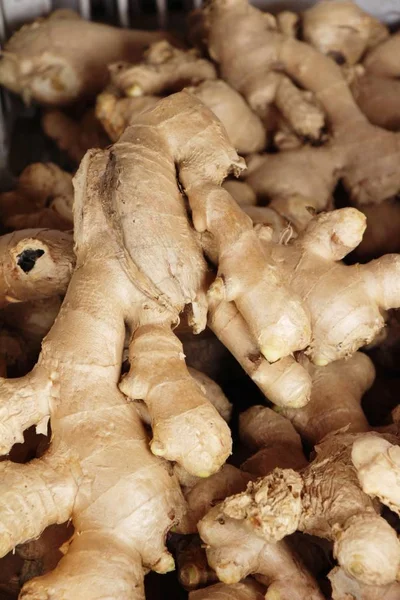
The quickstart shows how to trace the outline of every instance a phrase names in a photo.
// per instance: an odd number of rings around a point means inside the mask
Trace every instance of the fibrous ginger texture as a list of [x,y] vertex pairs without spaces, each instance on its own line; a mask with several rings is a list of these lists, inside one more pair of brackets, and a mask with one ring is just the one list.
[[[230,494],[242,491],[249,479],[249,474],[245,471],[250,471],[252,480],[255,475],[267,475],[275,466],[300,468],[307,464],[301,448],[300,440],[289,421],[267,408],[254,407],[244,413],[240,426],[241,437],[256,453],[243,464],[240,471],[231,465],[225,465],[222,470],[205,481],[198,482],[185,497],[190,508],[182,524],[191,532],[198,521],[203,518],[198,525],[200,533],[206,545],[209,564],[216,572],[220,580],[227,584],[237,583],[250,574],[255,574],[268,588],[266,598],[272,600],[278,596],[281,600],[322,600],[322,596],[315,581],[307,571],[289,541],[285,540],[274,543],[261,538],[253,527],[247,527],[242,521],[223,515],[213,520],[212,525],[209,518],[219,507],[212,508]],[[269,524],[278,532],[287,515],[294,522],[287,510],[282,512],[275,521],[270,518]],[[297,486],[296,473],[291,470],[293,483]],[[293,496],[291,500],[298,504],[298,499]]]
[[169,36],[165,33],[123,29],[81,19],[70,11],[56,11],[45,18],[37,19],[34,23],[25,25],[10,38],[5,45],[0,68],[0,83],[16,93],[22,95],[25,101],[33,100],[47,105],[58,106],[75,102],[86,97],[92,97],[104,87],[108,78],[108,65],[119,60],[139,61],[147,45]]
[[[291,168],[301,172],[303,180],[320,173],[319,179],[325,191],[323,195],[311,189],[310,204],[319,210],[325,205],[336,182],[341,178],[354,203],[379,202],[396,194],[400,188],[400,173],[395,167],[400,153],[400,136],[372,126],[361,112],[355,101],[339,67],[329,58],[307,44],[267,28],[262,13],[248,4],[247,0],[212,0],[204,10],[208,31],[207,42],[210,54],[219,65],[222,78],[243,95],[252,108],[263,107],[269,102],[270,90],[267,80],[274,68],[279,72],[274,74],[281,78],[285,73],[287,82],[293,80],[303,88],[314,93],[326,115],[332,138],[323,148],[304,148],[277,154],[281,162],[287,166],[281,186],[281,194],[288,195],[298,194],[305,195],[299,186],[298,176],[290,173]],[[268,170],[268,155],[252,175],[249,182],[259,194],[269,195],[270,176],[264,184],[264,167]],[[228,29],[229,36],[223,35]]]
[[335,567],[328,575],[332,588],[332,600],[397,600],[400,596],[400,583],[396,582],[383,586],[367,585],[362,583],[349,575],[340,567]]
[[199,531],[202,538],[209,546],[207,553],[210,564],[216,571],[232,530],[247,532],[252,529],[258,537],[270,541],[282,538],[297,529],[309,534],[329,539],[334,542],[334,555],[347,574],[368,585],[387,585],[397,580],[400,564],[400,543],[394,530],[378,513],[378,507],[360,487],[355,469],[351,461],[352,447],[360,434],[339,433],[327,436],[316,448],[316,457],[310,465],[298,473],[292,470],[277,469],[262,479],[248,485],[247,491],[227,499],[208,513],[199,524]]

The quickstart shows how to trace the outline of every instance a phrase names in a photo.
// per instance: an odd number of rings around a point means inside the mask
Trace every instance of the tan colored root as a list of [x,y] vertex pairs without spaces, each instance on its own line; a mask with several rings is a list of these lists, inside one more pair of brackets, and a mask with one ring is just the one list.
[[368,431],[369,425],[362,409],[361,404],[362,395],[371,387],[375,377],[375,370],[371,361],[365,354],[357,352],[351,358],[336,361],[324,367],[317,367],[306,361],[306,368],[312,378],[312,388],[310,401],[305,407],[297,409],[280,408],[279,412],[289,419],[302,438],[313,446],[318,443],[329,433],[345,428],[349,431],[358,432]]
[[45,112],[42,118],[42,126],[45,134],[53,140],[61,150],[65,152],[74,163],[79,164],[87,150],[94,148],[105,148],[109,143],[109,139],[98,120],[96,118],[93,109],[89,109],[80,120],[76,120],[59,110],[49,110]]
[[247,579],[239,583],[228,585],[221,583],[193,592],[189,593],[189,600],[262,600],[265,598],[264,593],[264,588],[256,582],[250,579]]
[[276,467],[283,469],[290,468],[296,470],[303,468],[308,464],[304,455],[300,436],[296,432],[289,420],[285,419],[267,407],[259,406],[253,406],[240,415],[239,420],[240,439],[254,454],[242,464],[242,469],[256,476],[261,476],[271,471]]
[[70,234],[43,229],[24,230],[5,235],[0,238],[0,251],[2,258],[0,272],[0,306],[4,306],[9,303],[13,303],[37,300],[65,293],[70,279],[75,262],[75,258],[72,246],[72,238]]
[[[197,384],[205,397],[211,403],[226,422],[230,421],[232,410],[232,405],[227,398],[218,384],[205,374],[193,368],[188,367],[188,371],[190,375]],[[146,406],[143,402],[138,401],[135,405],[141,418],[146,424],[151,425],[151,420],[149,412]]]
[[153,96],[125,97],[120,97],[111,90],[106,90],[97,96],[95,112],[96,116],[112,141],[117,141],[123,133],[128,125],[142,112],[155,106],[160,98]]
[[[361,435],[339,433],[326,437],[316,449],[316,459],[298,474],[291,470],[276,469],[264,478],[248,485],[247,491],[227,499],[220,505],[211,510],[199,524],[200,536],[210,547],[207,552],[210,564],[218,572],[222,551],[235,527],[237,532],[256,532],[267,541],[281,538],[297,529],[306,533],[334,540],[334,553],[339,563],[347,573],[367,585],[388,585],[396,580],[400,563],[400,545],[395,532],[386,521],[377,514],[378,507],[359,486],[357,474],[351,462],[352,445]],[[216,538],[217,530],[222,543]]]
[[255,194],[252,188],[248,184],[243,181],[232,179],[228,179],[223,183],[223,187],[227,190],[237,203],[243,207],[246,206],[255,206],[257,203],[257,199]]
[[72,182],[72,176],[52,163],[33,163],[24,169],[20,176],[15,190],[0,194],[0,215],[3,226],[10,229],[21,229],[43,227],[64,230],[72,229],[72,199],[73,195]]
[[[297,153],[279,153],[280,168],[285,172],[286,195],[299,194],[297,171],[306,182],[317,172],[323,174],[322,179],[326,179],[325,190],[331,191],[341,177],[353,203],[360,204],[379,202],[396,194],[400,188],[400,175],[393,165],[397,163],[400,152],[400,136],[372,126],[359,109],[338,66],[331,60],[309,45],[265,26],[263,15],[245,0],[231,0],[228,5],[222,0],[214,0],[203,10],[208,29],[207,45],[211,55],[219,65],[222,78],[243,95],[251,107],[258,112],[271,102],[271,73],[276,76],[289,78],[314,95],[326,116],[333,137],[323,149],[303,148]],[[325,205],[327,198],[312,191],[314,186],[311,190],[310,200],[317,195],[319,204]],[[229,45],[221,32],[228,29],[230,33]],[[362,145],[365,151],[361,155],[358,148]],[[289,174],[292,168],[296,168],[296,175]],[[272,71],[279,64],[279,73]],[[236,61],[238,53],[242,59]],[[257,193],[259,189],[251,183]]]
[[328,577],[332,586],[332,600],[397,600],[400,596],[400,583],[396,582],[385,586],[366,585],[361,583],[357,580],[349,575],[340,567],[336,567],[329,573]]
[[288,356],[271,364],[263,357],[255,340],[251,334],[245,321],[235,306],[233,302],[217,301],[211,298],[209,304],[209,326],[220,340],[230,351],[246,372],[266,396],[276,405],[298,407],[303,406],[309,401],[311,390],[311,379],[308,374],[292,357]]
[[352,462],[357,471],[359,481],[363,491],[373,498],[377,498],[394,512],[400,515],[400,447],[383,438],[373,433],[370,433],[358,438],[354,443],[352,451]]
[[120,63],[110,66],[111,86],[97,98],[96,114],[113,140],[117,139],[133,118],[143,110],[155,104],[158,98],[189,85],[188,90],[206,104],[223,123],[233,146],[243,155],[263,149],[266,144],[266,134],[262,123],[248,106],[241,96],[221,80],[216,80],[216,72],[212,63],[199,57],[194,50],[185,51],[176,49],[166,41],[153,44],[142,63],[134,65]]
[[394,34],[371,50],[367,55],[363,62],[367,72],[375,75],[379,77],[386,77],[397,78],[400,74],[400,69],[396,57],[398,53],[400,45],[400,34]]
[[388,38],[389,34],[387,27],[378,20],[361,9],[355,2],[344,0],[333,2],[322,0],[302,14],[302,31],[304,39],[321,52],[331,57],[339,64],[353,65],[360,61],[365,52]]
[[214,65],[209,61],[200,57],[195,49],[186,51],[175,48],[168,41],[164,40],[155,43],[145,52],[141,63],[137,64],[117,63],[110,66],[110,81],[124,96],[133,97],[153,95],[160,96],[166,93],[171,93],[179,91],[188,85],[195,85],[205,80],[216,79],[217,75]]
[[218,581],[216,575],[208,565],[205,550],[198,536],[188,537],[182,538],[178,543],[176,550],[176,558],[179,582],[188,591],[193,590]]
[[[87,97],[94,97],[106,84],[108,77],[108,65],[117,61],[129,61],[136,62],[140,60],[146,47],[156,41],[170,37],[166,33],[116,28],[64,14],[62,18],[55,18],[57,11],[52,15],[23,26],[6,43],[0,70],[0,83],[21,96],[27,102],[34,100],[45,105],[58,106],[72,103]],[[70,44],[70,38],[72,29],[76,44]]]
[[221,121],[226,129],[230,140],[239,153],[245,155],[258,151],[266,146],[266,136],[264,128],[260,120],[257,116],[248,106],[241,96],[226,83],[220,79],[213,81],[206,81],[194,88],[189,88],[189,91],[206,104]]

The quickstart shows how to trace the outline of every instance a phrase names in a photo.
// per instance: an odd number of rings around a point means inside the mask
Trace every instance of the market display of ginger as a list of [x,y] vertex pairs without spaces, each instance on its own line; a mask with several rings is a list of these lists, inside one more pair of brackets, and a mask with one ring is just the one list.
[[[396,355],[380,360],[397,343],[396,310],[400,307],[399,202],[400,182],[399,35],[351,0],[319,0],[301,12],[263,12],[247,0],[209,0],[191,14],[181,40],[164,31],[122,28],[83,19],[71,10],[59,10],[22,26],[3,44],[0,84],[32,106],[48,146],[62,151],[56,160],[51,153],[14,173],[14,183],[0,192],[0,596],[12,600],[151,600],[175,597],[208,600],[400,600],[400,412],[398,407]],[[373,392],[385,389],[385,400],[374,399]]]

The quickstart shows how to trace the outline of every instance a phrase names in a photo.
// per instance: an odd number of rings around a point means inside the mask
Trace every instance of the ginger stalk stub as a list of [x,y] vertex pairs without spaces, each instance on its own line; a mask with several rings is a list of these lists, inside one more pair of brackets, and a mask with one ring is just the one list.
[[[334,555],[347,574],[368,585],[388,585],[397,580],[400,563],[400,543],[394,530],[378,513],[379,506],[360,488],[356,471],[351,462],[352,444],[363,435],[338,432],[325,438],[316,448],[316,457],[310,465],[297,474],[288,469],[283,471],[278,469],[254,484],[250,482],[247,491],[227,499],[220,505],[212,509],[199,523],[199,531],[202,538],[209,546],[207,552],[210,564],[219,573],[221,557],[225,555],[229,539],[233,533],[253,531],[267,542],[283,537],[297,529],[306,533],[334,541]],[[298,481],[295,486],[291,482],[295,475]],[[271,514],[280,517],[271,521]],[[278,488],[271,483],[278,482]]]
[[0,252],[2,256],[0,271],[0,306],[4,306],[10,303],[22,302],[36,300],[63,294],[66,290],[75,264],[75,258],[72,245],[72,235],[62,232],[43,229],[22,230],[0,237]]
[[14,92],[21,95],[26,102],[33,100],[46,105],[57,106],[69,104],[88,97],[94,97],[106,84],[108,77],[108,65],[113,62],[125,60],[134,62],[140,60],[146,47],[153,42],[168,37],[167,33],[123,29],[88,21],[55,11],[50,16],[36,20],[34,23],[25,25],[12,36],[6,43],[0,69],[0,83]]

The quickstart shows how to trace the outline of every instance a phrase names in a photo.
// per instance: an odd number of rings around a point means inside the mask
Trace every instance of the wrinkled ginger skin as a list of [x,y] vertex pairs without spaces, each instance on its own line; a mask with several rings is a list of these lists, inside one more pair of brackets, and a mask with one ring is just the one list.
[[189,90],[208,106],[221,121],[226,128],[230,141],[240,154],[247,154],[265,149],[266,141],[266,133],[262,122],[240,95],[225,82],[217,79],[217,73],[213,64],[197,55],[196,51],[176,49],[165,40],[152,45],[146,54],[143,61],[138,64],[118,63],[110,66],[111,85],[97,98],[96,114],[113,139],[117,138],[138,112],[154,104],[157,97],[191,86]]
[[[387,255],[364,265],[345,266],[340,260],[357,246],[365,229],[365,216],[354,208],[345,208],[321,214],[311,220],[305,230],[287,245],[278,244],[264,239],[263,244],[271,265],[276,265],[288,287],[294,291],[303,301],[303,306],[309,316],[313,339],[305,352],[316,366],[324,366],[336,360],[350,356],[361,347],[373,340],[384,324],[381,310],[387,310],[392,303],[397,306],[400,301],[400,289],[398,285],[399,255]],[[332,319],[337,325],[332,329]]]
[[140,60],[146,47],[153,42],[169,36],[165,33],[123,29],[84,20],[66,14],[60,19],[57,11],[48,17],[39,19],[33,23],[25,25],[10,38],[5,46],[0,68],[0,83],[15,93],[21,94],[26,101],[34,100],[44,105],[59,106],[69,104],[88,97],[92,97],[104,87],[108,78],[108,65],[119,60],[136,61]]
[[366,50],[388,38],[389,32],[386,26],[363,10],[354,2],[346,0],[338,0],[334,2],[323,0],[317,3],[302,14],[302,32],[304,40],[309,43],[321,52],[331,57],[339,64],[355,65],[361,59]]
[[[210,54],[219,65],[222,78],[243,95],[253,109],[269,102],[269,89],[266,82],[271,69],[279,65],[279,73],[283,72],[303,88],[313,93],[325,114],[333,137],[326,147],[326,153],[316,155],[313,166],[315,170],[315,160],[325,172],[330,165],[337,164],[333,172],[336,178],[331,184],[332,188],[341,177],[354,204],[378,203],[396,194],[400,188],[400,174],[396,168],[400,153],[400,136],[373,126],[367,120],[358,107],[340,69],[332,60],[305,43],[265,27],[265,21],[261,12],[248,4],[247,0],[212,0],[204,10],[204,17],[207,23],[208,33],[207,42]],[[303,148],[298,151],[299,160],[309,148]],[[285,180],[297,180],[286,172]],[[280,160],[285,164],[285,153],[281,153]],[[229,39],[222,33],[227,30],[231,33]],[[298,190],[292,185],[292,194]],[[312,169],[308,168],[307,173],[311,176]],[[362,145],[364,153],[358,152]]]
[[[52,431],[51,448],[43,457],[24,465],[1,461],[0,522],[3,528],[0,549],[4,555],[17,545],[38,536],[46,526],[72,519],[76,533],[67,553],[53,572],[25,584],[23,593],[26,600],[48,595],[73,599],[83,597],[92,600],[101,596],[117,600],[143,600],[143,568],[164,572],[173,569],[173,561],[164,544],[167,531],[181,518],[185,505],[177,482],[168,464],[153,456],[137,413],[118,389],[120,376],[126,323],[134,330],[133,341],[139,351],[134,355],[140,367],[123,381],[146,402],[153,422],[153,451],[171,456],[197,475],[219,469],[230,451],[229,429],[185,371],[183,356],[170,327],[186,304],[192,304],[192,326],[205,326],[204,287],[205,262],[189,223],[176,179],[176,163],[189,181],[198,167],[202,167],[202,185],[217,191],[224,173],[237,158],[220,126],[208,110],[190,95],[183,92],[165,99],[128,129],[120,142],[107,150],[92,150],[86,155],[74,180],[75,190],[74,215],[77,264],[57,320],[45,339],[37,366],[25,378],[0,381],[2,398],[2,452],[7,453],[26,427],[37,424],[41,431],[50,416]],[[149,249],[140,234],[151,212],[154,246]],[[178,388],[166,378],[165,360],[174,373],[174,361],[179,362]],[[31,491],[29,506],[21,513],[19,508],[27,485]],[[174,420],[177,428],[170,439],[162,435],[163,426],[171,427]],[[147,371],[148,352],[157,348],[158,358]],[[213,184],[212,174],[217,156],[221,170]],[[214,130],[218,134],[211,146],[215,154],[209,155],[209,137]],[[187,389],[182,388],[182,374],[187,382]],[[154,174],[160,171],[163,185]],[[176,129],[176,120],[185,127]],[[161,201],[163,213],[156,209]]]
[[332,586],[332,600],[397,600],[400,596],[400,583],[397,582],[383,586],[367,585],[362,583],[350,576],[340,567],[336,567],[329,573],[328,577]]
[[[266,477],[248,485],[247,491],[227,499],[220,505],[212,509],[199,523],[199,531],[203,541],[209,545],[207,552],[210,565],[218,571],[220,556],[228,542],[231,530],[235,525],[236,531],[248,532],[252,530],[268,542],[286,535],[298,529],[305,533],[334,541],[334,555],[345,572],[366,585],[387,585],[397,580],[400,563],[400,545],[396,533],[384,519],[377,514],[379,506],[360,488],[356,471],[351,462],[352,445],[359,434],[339,433],[327,436],[316,448],[316,457],[310,465],[297,474],[293,471],[276,469]],[[298,483],[293,483],[296,474]],[[287,484],[287,493],[283,492]],[[216,535],[219,529],[219,541]]]
[[38,300],[65,293],[75,264],[75,258],[72,245],[72,238],[70,234],[57,231],[42,229],[31,229],[11,233],[0,237],[0,308],[12,303]]
[[[266,475],[277,466],[288,466],[293,458],[292,466],[304,466],[306,461],[302,453],[299,438],[288,421],[265,407],[253,407],[244,413],[240,426],[240,435],[256,453],[242,465],[242,469],[238,470],[231,465],[226,465],[206,482],[202,480],[195,485],[186,496],[189,507],[184,523],[197,523],[202,538],[205,542],[209,564],[217,573],[220,580],[227,584],[236,583],[248,575],[255,574],[259,580],[269,588],[266,597],[272,600],[278,596],[281,600],[323,600],[317,585],[287,541],[272,543],[264,541],[255,530],[239,520],[221,514],[220,507],[211,508],[232,494],[241,494],[249,479],[247,468],[253,475]],[[292,471],[291,481],[297,486],[298,476]],[[276,533],[284,521],[278,517]],[[269,522],[274,528],[274,521],[271,517]],[[251,427],[255,422],[258,426],[255,430]],[[210,515],[215,515],[215,520],[209,519]],[[291,499],[298,504],[298,498]]]

